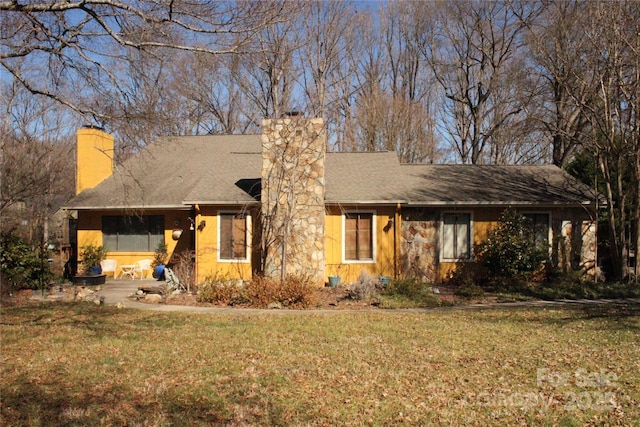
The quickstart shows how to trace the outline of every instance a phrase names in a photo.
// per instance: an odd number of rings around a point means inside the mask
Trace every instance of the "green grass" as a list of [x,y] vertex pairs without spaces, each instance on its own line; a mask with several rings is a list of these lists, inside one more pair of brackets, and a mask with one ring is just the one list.
[[541,308],[413,311],[403,312],[379,311],[312,313],[281,312],[214,314],[166,313],[117,309],[86,304],[53,304],[30,307],[1,308],[0,425],[66,425],[71,426],[116,425],[144,426],[221,425],[393,425],[404,422],[409,425],[640,425],[640,306],[634,305],[578,306],[574,308]]

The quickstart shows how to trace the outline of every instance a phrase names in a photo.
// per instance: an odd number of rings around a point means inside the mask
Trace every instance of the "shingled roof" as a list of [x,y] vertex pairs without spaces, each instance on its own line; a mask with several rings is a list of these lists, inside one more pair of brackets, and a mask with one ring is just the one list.
[[112,175],[94,188],[82,192],[68,203],[67,208],[76,209],[189,208],[191,203],[231,204],[242,204],[256,202],[255,197],[236,183],[249,179],[261,179],[261,144],[260,135],[224,135],[163,138],[150,145],[115,169]]
[[556,166],[550,165],[522,165],[518,166],[482,165],[403,165],[403,180],[400,191],[407,204],[430,205],[549,205],[563,205],[590,204],[595,202],[595,196],[590,188]]
[[[326,188],[325,203],[330,204],[402,204],[423,206],[460,205],[566,205],[589,204],[595,202],[592,190],[555,166],[402,165],[394,152],[361,152],[357,153],[326,153]],[[187,209],[194,204],[236,205],[257,203],[259,199],[262,161],[260,135],[226,135],[164,138],[150,145],[115,169],[113,175],[94,188],[84,191],[67,204],[67,209],[111,209],[170,208]]]

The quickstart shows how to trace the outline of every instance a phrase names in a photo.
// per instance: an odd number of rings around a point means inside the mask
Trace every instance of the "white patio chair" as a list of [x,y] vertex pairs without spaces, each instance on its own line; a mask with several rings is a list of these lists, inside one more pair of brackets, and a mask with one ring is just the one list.
[[147,277],[146,276],[146,272],[148,271],[151,273],[152,268],[151,267],[153,261],[150,259],[144,259],[138,261],[133,265],[135,265],[134,270],[134,275],[138,275],[139,273],[140,279]]
[[100,262],[101,269],[103,274],[107,275],[105,274],[112,273],[115,280],[116,277],[117,261],[118,260],[111,259],[105,259],[101,261]]

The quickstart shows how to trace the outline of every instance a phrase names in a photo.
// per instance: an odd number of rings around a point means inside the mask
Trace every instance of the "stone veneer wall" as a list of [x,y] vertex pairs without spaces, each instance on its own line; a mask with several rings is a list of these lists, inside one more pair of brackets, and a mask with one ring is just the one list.
[[294,118],[281,119],[266,119],[262,121],[262,179],[261,208],[264,272],[267,277],[276,278],[282,277],[283,269],[285,275],[307,275],[317,280],[319,284],[323,284],[325,277],[325,167],[326,135],[322,119]]
[[403,218],[401,228],[400,249],[401,253],[399,266],[402,273],[425,281],[429,283],[436,283],[438,280],[437,270],[439,257],[438,234],[438,227],[439,215],[435,212],[431,212],[424,209],[414,209],[408,208],[403,211]]
[[597,227],[596,222],[589,217],[586,211],[573,210],[572,212],[553,212],[551,216],[555,215],[562,219],[559,221],[554,221],[554,236],[558,236],[554,241],[554,250],[557,254],[557,264],[563,271],[580,270],[595,278],[599,273],[596,266],[597,242]]
[[[439,279],[438,271],[439,261],[439,229],[440,213],[422,208],[404,208],[400,241],[401,258],[399,266],[402,273],[424,280],[430,283],[436,283]],[[556,209],[550,212],[552,220],[553,238],[553,262],[564,271],[582,271],[589,275],[594,276],[599,274],[596,268],[597,235],[596,224],[589,217],[587,212],[582,209]]]

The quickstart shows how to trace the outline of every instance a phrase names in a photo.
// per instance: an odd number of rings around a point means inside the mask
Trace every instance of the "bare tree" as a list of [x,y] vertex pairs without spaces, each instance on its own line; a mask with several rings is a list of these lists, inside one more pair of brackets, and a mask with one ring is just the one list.
[[383,136],[386,148],[397,151],[401,161],[408,163],[432,162],[436,160],[435,106],[435,96],[438,92],[433,75],[422,55],[430,41],[425,35],[430,29],[433,7],[427,2],[402,3],[389,3],[386,13],[386,19],[382,18],[384,29],[384,46],[390,67],[390,80],[391,102],[387,109],[388,113],[384,119],[384,131]]
[[462,162],[475,164],[487,162],[487,146],[513,143],[511,139],[497,141],[498,131],[508,127],[519,127],[523,118],[523,99],[514,95],[522,87],[521,83],[526,74],[522,58],[517,52],[522,43],[523,23],[516,19],[513,7],[518,4],[501,1],[491,2],[471,1],[452,1],[441,5],[433,31],[434,37],[431,43],[425,43],[425,55],[447,100],[443,105],[443,122],[456,152]]
[[237,83],[260,111],[261,118],[272,117],[282,117],[285,113],[293,110],[292,95],[300,71],[295,60],[295,53],[304,42],[298,38],[298,30],[299,20],[307,6],[307,2],[291,2],[284,8],[283,13],[286,17],[286,21],[279,22],[264,28],[257,34],[253,43],[247,46],[240,61],[240,65]]
[[71,132],[76,129],[72,124],[77,118],[63,112],[58,104],[53,101],[43,102],[35,99],[14,81],[13,84],[2,84],[3,114],[4,118],[0,138],[0,214],[3,231],[7,231],[16,226],[28,240],[35,243],[47,241],[47,222],[54,206],[74,194],[75,184],[74,169],[74,136]]
[[422,56],[423,44],[429,41],[422,36],[427,29],[429,4],[417,3],[396,5],[390,2],[389,8],[380,8],[378,21],[371,20],[360,28],[358,36],[360,49],[351,53],[357,64],[354,81],[356,89],[352,97],[354,104],[353,112],[355,133],[350,145],[361,150],[392,150],[397,152],[402,162],[417,162],[434,161],[436,157],[435,119],[433,114],[434,88],[431,73]]
[[589,42],[589,49],[584,52],[590,72],[596,85],[594,101],[579,104],[589,122],[590,130],[588,142],[597,159],[604,181],[605,195],[607,199],[607,214],[615,279],[627,275],[628,255],[633,248],[637,251],[639,240],[637,222],[629,222],[629,216],[637,220],[640,216],[639,200],[640,196],[638,157],[640,150],[638,131],[639,116],[638,95],[640,91],[639,73],[640,33],[640,7],[636,2],[624,2],[612,3],[590,3],[586,8],[585,33]]
[[198,55],[190,56],[180,63],[178,67],[178,72],[187,78],[175,83],[175,88],[184,106],[188,107],[188,114],[191,118],[192,134],[243,134],[257,131],[257,125],[261,117],[260,111],[250,102],[250,95],[244,92],[238,83],[242,59],[237,55],[224,56]]
[[306,41],[298,51],[299,59],[303,72],[301,76],[302,84],[307,101],[307,113],[314,117],[322,118],[326,123],[327,117],[327,104],[335,103],[336,95],[334,87],[342,77],[340,73],[341,63],[346,56],[349,48],[348,41],[351,40],[348,35],[356,14],[354,8],[345,2],[323,0],[312,3],[307,10],[306,16],[302,16],[301,29],[301,37]]
[[106,116],[98,104],[93,103],[94,94],[117,93],[122,82],[116,69],[105,66],[105,62],[126,61],[131,49],[153,52],[159,49],[217,54],[235,53],[244,48],[256,35],[270,25],[281,21],[282,1],[258,2],[175,2],[170,0],[121,2],[116,0],[84,0],[78,1],[29,2],[13,1],[0,1],[0,31],[3,47],[0,53],[0,65],[17,81],[32,93],[53,99],[77,111],[100,117]]
[[584,20],[583,2],[573,1],[552,1],[542,8],[536,20],[521,20],[529,29],[527,37],[528,47],[537,66],[532,74],[540,76],[540,84],[533,84],[529,87],[534,91],[539,91],[537,101],[529,110],[530,116],[539,123],[552,140],[552,162],[558,166],[565,166],[570,159],[574,148],[581,143],[588,128],[588,121],[581,106],[591,102],[594,96],[595,86],[592,75],[588,75],[590,68],[584,63],[587,40],[583,30]]

